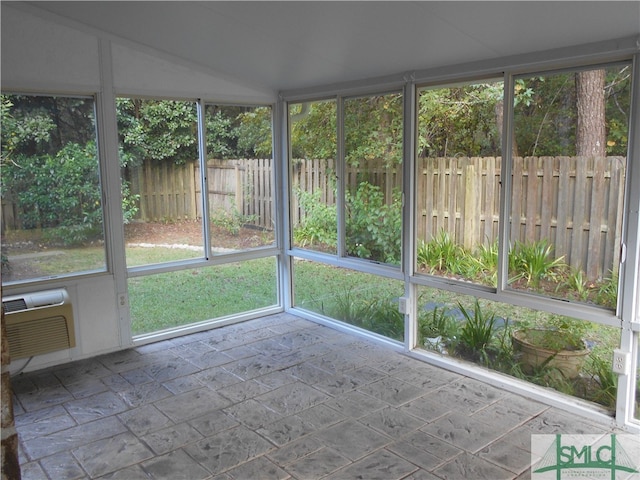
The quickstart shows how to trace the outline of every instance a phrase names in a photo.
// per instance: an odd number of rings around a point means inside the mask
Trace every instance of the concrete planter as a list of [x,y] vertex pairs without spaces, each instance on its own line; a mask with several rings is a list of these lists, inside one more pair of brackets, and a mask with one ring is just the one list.
[[[512,335],[512,339],[514,350],[519,353],[521,363],[526,374],[530,373],[540,366],[546,363],[550,367],[554,368],[565,378],[570,379],[578,377],[582,367],[590,351],[585,347],[581,349],[567,350],[555,350],[547,347],[536,345],[532,339],[532,330],[517,330]],[[554,332],[558,335],[562,335],[562,332]]]

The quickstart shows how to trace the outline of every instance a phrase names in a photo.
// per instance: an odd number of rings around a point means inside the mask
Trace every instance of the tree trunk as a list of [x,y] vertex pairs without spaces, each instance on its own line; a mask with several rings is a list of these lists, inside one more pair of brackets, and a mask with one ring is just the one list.
[[606,156],[605,105],[604,87],[605,83],[605,70],[590,70],[576,73],[577,117],[576,144],[576,156]]

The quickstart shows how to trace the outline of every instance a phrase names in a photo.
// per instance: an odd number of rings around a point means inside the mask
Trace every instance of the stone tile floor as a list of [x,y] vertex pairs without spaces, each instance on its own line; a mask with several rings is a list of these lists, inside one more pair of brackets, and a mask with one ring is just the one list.
[[532,433],[607,433],[606,427],[480,382],[415,360],[376,344],[284,313],[13,377],[15,407],[23,479],[184,479],[188,480],[209,479],[356,479],[529,479],[530,443]]

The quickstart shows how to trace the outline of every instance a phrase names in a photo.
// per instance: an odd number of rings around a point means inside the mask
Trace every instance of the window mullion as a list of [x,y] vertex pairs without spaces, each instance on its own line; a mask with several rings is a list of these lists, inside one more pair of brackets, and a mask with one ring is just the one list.
[[512,180],[513,126],[514,110],[513,106],[514,90],[514,79],[512,75],[505,73],[503,100],[504,110],[502,130],[502,151],[500,180],[501,184],[500,195],[499,237],[498,250],[498,263],[497,294],[502,293],[507,288],[508,280],[508,259],[511,224],[510,220]]
[[210,220],[209,212],[208,191],[208,181],[206,139],[206,131],[204,117],[205,105],[203,100],[199,99],[196,104],[197,108],[198,155],[200,169],[201,192],[204,192],[201,196],[202,208],[202,224],[204,253],[205,259],[209,260],[211,256]]
[[337,254],[338,258],[342,258],[346,256],[346,246],[345,242],[346,234],[346,204],[345,200],[346,184],[346,177],[345,146],[344,137],[345,130],[344,125],[344,97],[338,96],[336,100],[336,113],[337,117],[336,122],[337,130],[336,134],[337,144],[336,152],[337,188],[336,202],[337,214]]

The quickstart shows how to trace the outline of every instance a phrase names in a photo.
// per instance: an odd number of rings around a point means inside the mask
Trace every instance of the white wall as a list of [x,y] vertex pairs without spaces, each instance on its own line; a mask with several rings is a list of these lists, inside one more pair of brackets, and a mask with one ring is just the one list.
[[[219,102],[270,103],[275,102],[275,93],[255,90],[231,79],[198,70],[192,66],[178,64],[161,55],[135,48],[131,45],[118,44],[81,25],[76,25],[24,5],[14,5],[3,2],[1,6],[1,85],[3,91],[82,94],[97,94],[104,90],[101,81],[104,62],[110,62],[115,93],[197,98],[201,97]],[[126,322],[121,321],[121,312],[118,308],[116,278],[124,278],[125,272],[110,272],[75,278],[70,277],[23,285],[4,287],[3,294],[10,295],[45,289],[63,287],[67,288],[74,306],[77,346],[73,349],[35,357],[29,364],[27,371],[116,350],[130,346]],[[111,58],[101,57],[100,40],[111,42]],[[22,367],[25,360],[19,359],[12,366],[12,371]],[[124,256],[124,251],[113,251],[114,255]],[[113,262],[116,266],[125,262]]]

